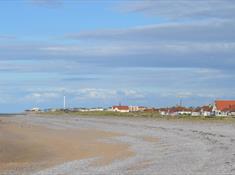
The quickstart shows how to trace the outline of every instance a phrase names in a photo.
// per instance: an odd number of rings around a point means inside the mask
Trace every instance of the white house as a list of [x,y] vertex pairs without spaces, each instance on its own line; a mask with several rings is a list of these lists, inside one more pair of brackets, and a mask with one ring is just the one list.
[[147,107],[139,106],[129,106],[129,111],[132,112],[136,112],[140,111],[143,112],[146,108]]
[[131,112],[135,112],[139,111],[139,107],[137,106],[129,106],[129,111]]
[[113,106],[112,109],[112,111],[117,112],[130,112],[129,107],[127,106]]
[[201,109],[201,115],[204,116],[212,116],[213,114],[212,109],[213,111],[213,107],[209,105],[207,106],[202,106]]
[[39,112],[43,111],[39,108],[36,107],[31,109],[25,110],[27,112]]
[[200,116],[201,114],[201,108],[200,107],[196,107],[198,108],[193,109],[191,115],[192,116]]
[[88,109],[89,111],[94,112],[100,111],[104,111],[104,109],[102,108],[92,108]]
[[212,110],[215,116],[226,116],[233,115],[235,110],[235,100],[219,100],[215,101],[215,102]]

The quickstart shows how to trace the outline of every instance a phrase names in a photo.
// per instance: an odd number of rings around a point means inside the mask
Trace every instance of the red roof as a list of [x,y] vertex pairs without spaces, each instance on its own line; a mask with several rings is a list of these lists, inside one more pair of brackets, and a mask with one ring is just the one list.
[[225,108],[221,111],[228,112],[235,112],[235,105],[232,105],[227,108]]
[[235,104],[235,100],[217,100],[216,102],[215,100],[215,105],[217,109],[217,110],[224,111],[224,110],[232,108]]
[[148,108],[143,111],[148,112],[152,112],[159,111],[157,109],[153,108]]
[[129,107],[127,106],[114,106],[111,108],[115,109],[115,108],[119,110],[129,110]]
[[193,110],[193,109],[179,106],[175,106],[177,107],[173,107],[168,110],[172,113],[175,112],[192,112]]
[[210,106],[202,106],[201,109],[203,112],[212,112],[212,107]]
[[230,109],[228,110],[231,112],[235,112],[235,105],[232,105]]
[[201,112],[201,107],[196,107],[198,108],[193,109],[193,112]]

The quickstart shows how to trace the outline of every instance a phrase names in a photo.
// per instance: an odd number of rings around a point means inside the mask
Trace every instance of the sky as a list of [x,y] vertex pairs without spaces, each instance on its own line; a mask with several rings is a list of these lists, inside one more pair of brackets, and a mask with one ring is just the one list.
[[155,107],[171,106],[179,104],[181,99],[184,106],[195,106],[213,103],[214,99],[235,99],[235,1],[231,0],[137,0],[59,0],[1,0],[0,8],[0,112],[19,112],[33,107],[48,108],[63,108],[63,98],[65,94],[67,101],[67,107],[107,107],[121,103],[123,105],[139,105]]

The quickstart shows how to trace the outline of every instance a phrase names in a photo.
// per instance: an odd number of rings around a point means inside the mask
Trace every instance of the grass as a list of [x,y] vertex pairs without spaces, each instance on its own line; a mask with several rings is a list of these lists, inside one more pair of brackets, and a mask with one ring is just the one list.
[[235,123],[235,117],[224,117],[206,116],[191,116],[187,115],[171,116],[163,116],[161,115],[157,112],[132,112],[126,113],[107,111],[102,111],[76,112],[71,112],[57,111],[55,112],[47,112],[41,113],[39,114],[47,115],[60,116],[64,115],[79,116],[85,116],[90,117],[88,116],[113,117],[120,117],[139,118],[150,118],[155,119],[172,120],[176,120],[195,121],[211,121],[220,122],[218,121],[226,122],[230,123],[233,122]]

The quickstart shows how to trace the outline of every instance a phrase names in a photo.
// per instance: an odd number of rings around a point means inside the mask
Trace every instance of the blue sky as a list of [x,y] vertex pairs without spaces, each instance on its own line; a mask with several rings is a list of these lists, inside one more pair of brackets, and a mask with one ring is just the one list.
[[16,112],[37,106],[42,108],[57,107],[63,107],[63,94],[67,95],[68,107],[82,107],[111,106],[120,102],[127,105],[142,105],[158,107],[176,105],[182,99],[184,105],[193,106],[211,103],[216,99],[235,99],[235,3],[231,0],[213,0],[196,1],[192,0],[164,1],[157,0],[135,1],[101,1],[25,0],[19,1],[0,1],[0,19],[1,23],[0,34],[0,112]]

